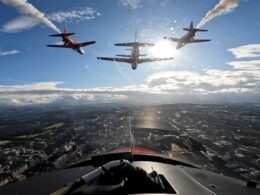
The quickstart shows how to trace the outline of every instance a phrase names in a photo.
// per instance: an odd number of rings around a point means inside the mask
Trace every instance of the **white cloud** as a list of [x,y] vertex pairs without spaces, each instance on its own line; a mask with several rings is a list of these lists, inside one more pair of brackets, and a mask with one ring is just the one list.
[[260,44],[247,44],[249,45],[245,45],[234,48],[229,49],[229,51],[230,51],[234,54],[236,58],[245,58],[260,57]]
[[0,86],[0,104],[24,105],[33,104],[61,103],[72,104],[81,104],[95,102],[123,102],[146,103],[156,103],[160,104],[167,103],[196,103],[205,102],[210,103],[214,102],[223,103],[223,101],[234,102],[239,102],[243,101],[250,102],[259,102],[260,98],[260,76],[253,71],[243,71],[245,70],[230,71],[214,70],[213,69],[198,73],[187,71],[174,71],[160,72],[149,76],[144,83],[137,85],[132,85],[121,87],[105,87],[82,89],[63,88],[59,86],[63,82],[47,82],[35,83],[24,85]]
[[[66,11],[59,11],[52,13],[46,15],[46,18],[53,22],[63,23],[64,22],[77,22],[94,19],[96,17],[102,15],[91,7],[85,7],[83,8],[78,8]],[[1,31],[9,33],[15,33],[30,29],[41,23],[36,19],[30,16],[26,16],[22,15],[22,16],[16,18],[8,22],[2,27]]]
[[5,85],[0,85],[0,92],[7,92],[24,91],[34,91],[41,90],[56,90],[58,85],[64,83],[62,82],[38,82],[40,83],[35,83],[23,85],[9,85],[3,86]]
[[[173,93],[177,93],[184,94],[186,93],[199,95],[207,93],[219,92],[220,93],[228,91],[233,88],[240,89],[251,89],[249,90],[241,90],[240,93],[247,92],[251,92],[253,88],[258,92],[260,88],[260,76],[255,75],[252,71],[252,73],[241,71],[231,71],[211,70],[206,71],[200,74],[192,72],[185,71],[185,72],[181,71],[165,72],[158,73],[148,77],[147,81],[148,86]],[[239,93],[239,90],[235,91]]]
[[233,66],[234,69],[247,70],[249,70],[256,71],[256,73],[258,72],[260,75],[260,60],[249,60],[247,61],[232,61],[228,63],[229,65]]
[[101,14],[92,8],[90,7],[87,7],[83,8],[78,8],[73,10],[67,11],[59,11],[48,15],[47,17],[52,21],[60,23],[67,22],[72,22],[76,21],[77,22],[81,21],[94,19],[96,16],[100,16]]
[[39,95],[31,94],[22,94],[18,95],[1,95],[0,98],[0,105],[14,105],[16,106],[31,105],[48,104],[53,103],[59,100],[61,100],[62,97],[58,95],[52,94]]
[[15,54],[19,53],[19,51],[17,50],[12,50],[8,51],[3,51],[1,52],[0,50],[0,56],[14,55]]
[[133,10],[136,9],[141,6],[141,4],[143,0],[119,0],[119,5],[120,5],[124,7],[129,8]]
[[120,90],[116,88],[102,88],[82,89],[78,89],[62,88],[58,86],[64,82],[38,82],[40,83],[35,83],[23,85],[0,85],[0,105],[15,105],[19,106],[24,105],[47,104],[54,103],[66,103],[70,104],[77,103],[103,102],[107,102],[122,101],[127,100],[127,95],[123,95],[124,91],[119,92]]
[[39,24],[40,22],[34,18],[30,16],[23,16],[16,18],[8,22],[3,26],[2,31],[5,32],[14,33],[19,32],[25,30],[27,30]]
[[256,75],[259,76],[260,74],[260,59],[253,59],[255,60],[249,59],[251,58],[255,58],[260,57],[260,44],[250,44],[246,45],[243,45],[236,48],[232,48],[227,51],[230,51],[236,58],[250,58],[247,60],[239,61],[238,60],[229,62],[227,64],[233,67],[233,69],[237,70],[241,70],[249,72],[253,72],[255,76]]
[[253,89],[243,88],[226,88],[228,89],[224,89],[212,91],[209,93],[223,93],[221,94],[225,93],[229,93],[232,94],[236,93],[234,94],[249,93],[254,93],[254,90]]

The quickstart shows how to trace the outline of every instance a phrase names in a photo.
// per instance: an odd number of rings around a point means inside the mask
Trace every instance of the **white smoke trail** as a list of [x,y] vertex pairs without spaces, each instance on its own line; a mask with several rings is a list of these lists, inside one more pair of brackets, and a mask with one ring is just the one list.
[[202,18],[202,19],[198,25],[197,28],[199,28],[206,24],[206,23],[210,21],[217,16],[218,16],[225,12],[238,6],[239,4],[239,0],[220,0],[220,2],[211,10],[206,14],[204,18]]
[[61,33],[61,32],[51,21],[46,18],[42,12],[41,12],[26,0],[0,0],[0,2],[1,2],[6,5],[11,6],[17,9],[20,13],[33,16],[35,18],[54,30],[59,33]]

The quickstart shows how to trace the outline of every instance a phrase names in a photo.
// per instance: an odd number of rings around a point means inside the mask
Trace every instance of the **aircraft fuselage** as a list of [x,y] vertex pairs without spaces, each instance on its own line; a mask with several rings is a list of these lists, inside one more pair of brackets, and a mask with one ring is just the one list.
[[84,53],[83,49],[79,46],[78,46],[76,41],[69,36],[63,35],[62,34],[62,39],[65,45],[69,46],[70,48],[79,53],[82,55],[84,54]]
[[140,49],[138,45],[134,45],[131,55],[132,60],[133,58],[132,64],[132,68],[133,70],[137,69],[139,59],[140,55]]
[[190,31],[183,36],[182,36],[177,44],[176,49],[179,49],[189,43],[193,42],[195,35],[196,31],[194,30],[190,30]]

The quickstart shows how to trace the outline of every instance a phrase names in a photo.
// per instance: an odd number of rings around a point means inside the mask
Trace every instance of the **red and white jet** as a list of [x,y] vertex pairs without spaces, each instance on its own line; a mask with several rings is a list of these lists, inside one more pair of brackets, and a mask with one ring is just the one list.
[[209,39],[194,39],[196,32],[205,32],[209,30],[200,29],[196,28],[193,27],[193,23],[192,21],[189,28],[184,28],[182,29],[189,32],[185,34],[185,35],[180,38],[166,37],[164,37],[164,39],[168,39],[169,40],[177,43],[176,49],[179,49],[187,44],[192,43],[196,43],[212,41]]
[[83,51],[82,47],[86,46],[97,43],[94,41],[87,42],[83,42],[79,43],[72,39],[70,36],[75,34],[76,33],[72,33],[68,32],[66,26],[64,26],[64,32],[59,34],[48,35],[51,37],[61,37],[63,42],[64,43],[60,45],[52,44],[47,45],[47,47],[64,48],[68,48],[72,49],[80,54],[84,55],[84,49]]

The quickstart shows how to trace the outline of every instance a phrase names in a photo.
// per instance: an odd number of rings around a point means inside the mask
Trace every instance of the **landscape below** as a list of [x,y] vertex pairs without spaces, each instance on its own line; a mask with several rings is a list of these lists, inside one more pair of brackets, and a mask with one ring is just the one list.
[[60,169],[77,162],[87,159],[90,155],[109,152],[117,148],[131,145],[131,131],[134,137],[135,146],[145,147],[170,157],[190,162],[205,169],[231,176],[244,180],[254,179],[260,181],[260,105],[251,104],[219,105],[179,104],[153,106],[135,106],[111,104],[96,105],[48,107],[10,107],[0,108],[0,186],[23,180],[29,177]]

